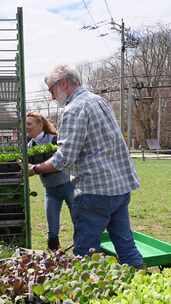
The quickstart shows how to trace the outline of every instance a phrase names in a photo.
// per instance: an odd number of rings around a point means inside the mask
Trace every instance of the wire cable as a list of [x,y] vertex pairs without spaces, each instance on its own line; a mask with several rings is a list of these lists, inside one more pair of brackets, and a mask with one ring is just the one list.
[[109,10],[109,6],[107,0],[104,0],[107,11],[111,19],[113,20],[113,18],[110,8]]
[[[99,21],[101,22],[96,22],[96,21],[89,8],[85,0],[82,0],[83,3],[85,8],[87,11],[93,23],[93,26],[88,29],[91,30],[97,30],[99,34],[98,37],[102,38],[108,35],[110,33],[101,33],[99,30],[99,25],[97,25],[104,22]],[[111,50],[111,48],[108,44],[106,40],[103,40],[103,43],[106,49],[109,51],[110,48]]]
[[83,3],[85,8],[86,8],[87,11],[95,27],[96,28],[97,28],[97,24],[92,14],[91,13],[91,12],[88,7],[88,5],[87,5],[85,0],[82,0]]

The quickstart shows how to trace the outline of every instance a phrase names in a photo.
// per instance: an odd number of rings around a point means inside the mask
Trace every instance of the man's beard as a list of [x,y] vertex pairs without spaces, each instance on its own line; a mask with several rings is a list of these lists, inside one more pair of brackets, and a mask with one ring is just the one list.
[[66,103],[66,99],[67,97],[66,93],[61,90],[60,91],[59,93],[58,91],[58,96],[57,103],[58,107],[64,107]]

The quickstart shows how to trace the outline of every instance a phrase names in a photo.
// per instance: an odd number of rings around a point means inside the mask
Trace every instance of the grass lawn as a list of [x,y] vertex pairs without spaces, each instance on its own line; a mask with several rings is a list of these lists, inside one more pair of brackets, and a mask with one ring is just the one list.
[[[140,160],[136,160],[135,164],[136,164],[137,171],[141,181],[141,187],[132,193],[132,197],[130,207],[131,222],[132,224],[133,230],[144,232],[162,240],[169,241],[171,244],[171,161],[167,160],[148,160],[144,161]],[[47,230],[44,212],[44,193],[43,189],[38,176],[30,178],[30,185],[31,191],[37,191],[38,195],[37,197],[31,197],[31,210],[32,232],[32,245],[33,249],[46,249]],[[62,209],[60,238],[62,247],[65,248],[72,244],[72,237],[73,229],[69,213],[65,203]]]
[[141,187],[136,191],[132,192],[132,198],[130,208],[131,221],[134,229],[141,232],[144,232],[162,240],[168,241],[171,243],[171,160],[148,160],[144,161],[140,160],[136,160],[136,165],[137,171],[141,181]]

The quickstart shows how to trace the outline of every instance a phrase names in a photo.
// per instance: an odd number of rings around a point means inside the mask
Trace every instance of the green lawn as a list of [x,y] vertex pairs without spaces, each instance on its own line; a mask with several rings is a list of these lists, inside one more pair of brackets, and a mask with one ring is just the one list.
[[135,230],[144,232],[152,235],[157,238],[171,242],[171,160],[147,160],[143,162],[142,160],[136,160],[136,165],[137,171],[141,181],[141,186],[138,190],[133,192],[132,197],[130,208],[131,221]]
[[[132,224],[133,230],[141,231],[154,236],[154,237],[171,242],[171,161],[167,160],[148,160],[144,161],[140,160],[136,160],[136,166],[141,182],[141,188],[133,192],[130,207],[131,222]],[[38,197],[31,197],[31,210],[32,232],[32,247],[35,249],[46,249],[47,227],[44,212],[44,195],[43,188],[38,177],[32,177],[30,180],[30,185],[31,191],[38,191]],[[72,244],[72,237],[73,229],[69,213],[65,203],[62,210],[60,238],[62,247],[65,248]]]

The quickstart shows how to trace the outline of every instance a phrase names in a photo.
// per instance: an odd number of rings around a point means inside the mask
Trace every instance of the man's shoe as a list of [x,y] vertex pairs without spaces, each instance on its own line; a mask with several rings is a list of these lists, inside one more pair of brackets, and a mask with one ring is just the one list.
[[55,251],[53,250],[58,250],[60,246],[59,241],[59,239],[57,238],[49,238],[48,241],[48,249],[52,250]]

